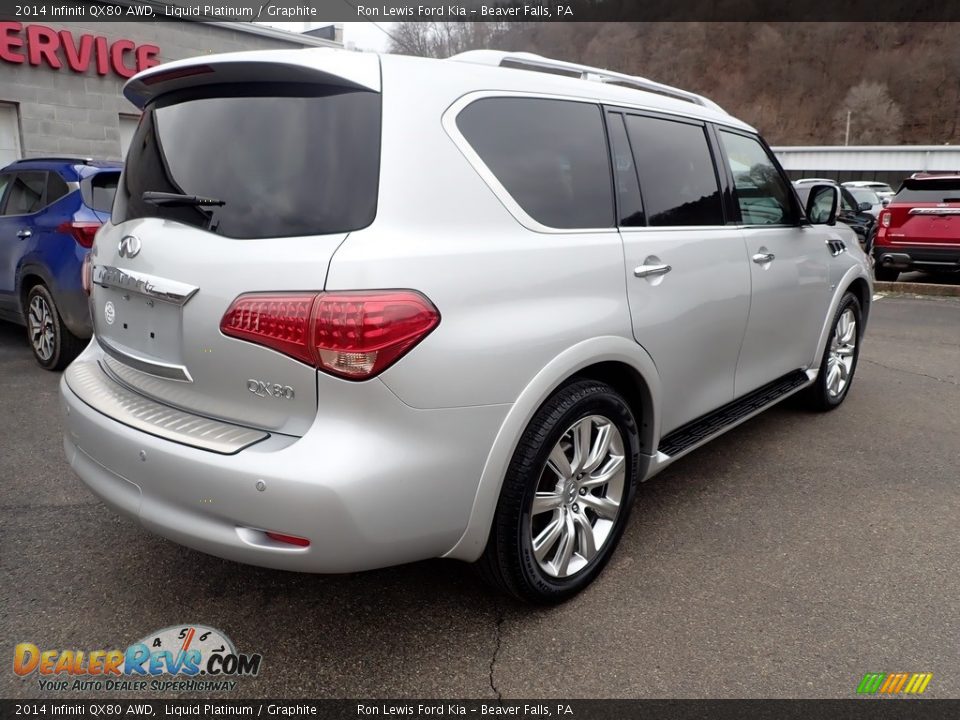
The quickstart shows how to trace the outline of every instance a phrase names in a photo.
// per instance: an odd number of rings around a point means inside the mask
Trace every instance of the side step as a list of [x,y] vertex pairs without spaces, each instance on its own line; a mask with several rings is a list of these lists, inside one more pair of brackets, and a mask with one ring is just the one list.
[[811,381],[803,370],[796,370],[718,409],[671,432],[662,438],[658,448],[659,452],[671,457],[676,456],[707,438],[740,421],[792,393]]

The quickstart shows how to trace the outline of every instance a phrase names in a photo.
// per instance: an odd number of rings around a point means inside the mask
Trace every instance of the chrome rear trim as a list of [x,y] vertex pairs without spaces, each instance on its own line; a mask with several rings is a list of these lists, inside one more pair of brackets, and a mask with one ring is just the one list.
[[75,361],[64,373],[67,386],[87,405],[120,423],[149,434],[189,446],[222,454],[234,454],[269,437],[268,433],[194,415],[156,402],[140,395],[113,381],[95,361]]
[[160,378],[188,382],[194,382],[186,366],[158,362],[116,348],[102,337],[98,337],[97,341],[102,350],[110,357],[139,371]]
[[95,265],[93,269],[93,283],[105,287],[110,287],[181,306],[185,304],[199,289],[198,287],[177,281],[113,266]]

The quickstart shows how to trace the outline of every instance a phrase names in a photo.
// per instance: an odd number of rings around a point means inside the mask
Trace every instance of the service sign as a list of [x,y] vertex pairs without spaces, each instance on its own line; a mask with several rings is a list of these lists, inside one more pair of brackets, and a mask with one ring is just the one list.
[[68,30],[56,30],[43,24],[27,24],[11,21],[0,22],[0,62],[20,65],[27,64],[59,71],[66,70],[85,75],[92,67],[99,76],[115,75],[124,78],[129,78],[140,71],[159,64],[160,47],[152,44],[138,44],[129,39],[123,38],[112,39],[101,35],[75,33]]

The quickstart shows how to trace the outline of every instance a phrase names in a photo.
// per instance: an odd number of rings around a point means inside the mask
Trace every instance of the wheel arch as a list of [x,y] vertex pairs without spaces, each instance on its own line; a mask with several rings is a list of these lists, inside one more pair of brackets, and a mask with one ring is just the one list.
[[537,411],[558,389],[578,380],[589,378],[608,383],[624,396],[637,420],[641,446],[641,466],[637,469],[641,478],[646,476],[659,435],[660,422],[659,411],[661,389],[658,372],[652,358],[632,339],[608,335],[584,341],[566,350],[556,357],[531,380],[514,403],[500,427],[483,469],[466,529],[458,541],[443,557],[472,561],[480,557],[486,544],[505,475],[522,434]]
[[819,367],[831,330],[831,323],[842,298],[848,291],[854,293],[861,305],[861,335],[865,328],[869,314],[872,301],[873,286],[867,270],[858,264],[848,269],[836,286],[832,299],[824,319],[816,352],[811,360],[811,368],[815,369]]

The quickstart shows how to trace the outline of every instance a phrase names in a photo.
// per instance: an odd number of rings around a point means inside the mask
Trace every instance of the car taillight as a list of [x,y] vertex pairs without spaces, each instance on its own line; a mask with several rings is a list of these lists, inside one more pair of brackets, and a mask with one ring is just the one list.
[[101,227],[101,223],[91,222],[83,222],[69,221],[60,224],[57,228],[58,232],[69,234],[73,237],[80,246],[88,249],[92,247],[96,233]]
[[890,227],[891,223],[891,213],[885,210],[881,212],[880,217],[880,223],[882,227]]
[[221,321],[220,329],[226,335],[272,348],[331,374],[348,379],[365,380],[380,373],[406,353],[436,327],[440,319],[439,313],[429,300],[418,292],[409,290],[353,291],[310,293],[247,294],[235,299]]
[[81,282],[84,293],[89,296],[92,288],[92,261],[90,253],[86,253],[82,264],[81,275]]

